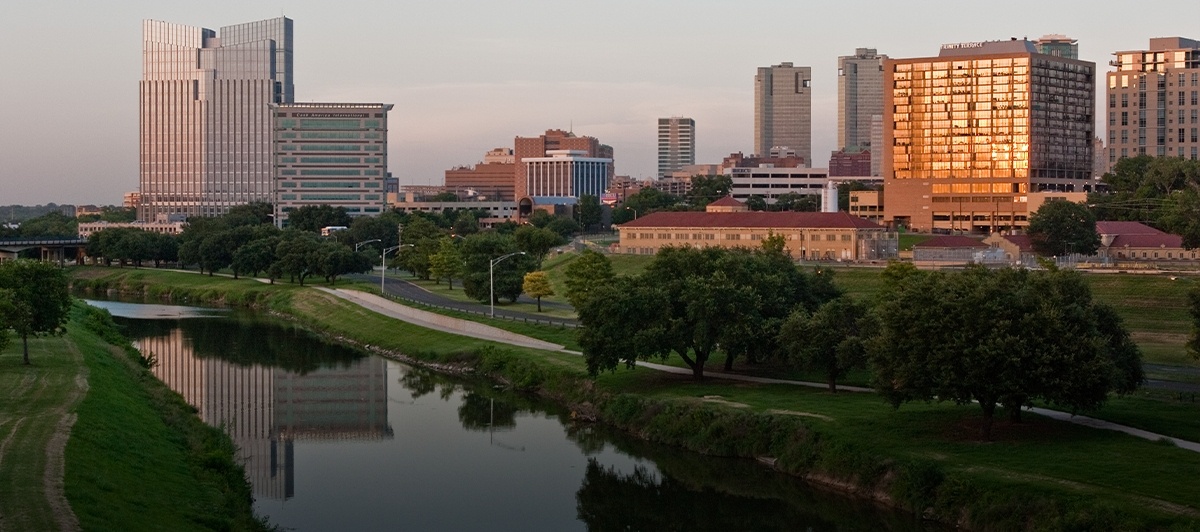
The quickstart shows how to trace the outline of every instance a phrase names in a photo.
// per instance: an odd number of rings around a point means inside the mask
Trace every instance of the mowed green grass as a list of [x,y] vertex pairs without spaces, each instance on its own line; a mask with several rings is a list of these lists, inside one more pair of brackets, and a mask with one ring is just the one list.
[[0,352],[0,521],[6,530],[53,530],[57,528],[52,509],[47,502],[44,481],[47,464],[47,446],[69,401],[82,362],[73,345],[64,338],[30,339],[30,366],[22,365],[21,340],[14,338],[8,348]]
[[[0,353],[0,441],[8,440],[0,467],[0,510],[6,530],[57,530],[44,490],[46,445],[59,418],[56,414],[76,386],[76,374],[87,374],[87,392],[72,410],[78,415],[65,449],[65,495],[83,530],[198,530],[263,528],[250,514],[248,491],[238,516],[227,504],[239,494],[224,492],[221,484],[198,477],[194,465],[200,457],[189,454],[186,437],[163,422],[162,400],[154,399],[145,389],[147,376],[123,357],[127,356],[81,325],[76,310],[64,336],[30,340],[32,366],[21,366],[19,343]],[[178,420],[193,413],[180,399],[166,414]],[[240,477],[241,469],[230,469],[225,472]]]
[[935,459],[950,471],[980,480],[996,490],[1019,490],[1024,483],[1078,497],[1103,497],[1133,509],[1155,499],[1186,508],[1179,511],[1200,517],[1200,483],[1194,482],[1200,472],[1200,454],[1110,431],[1104,431],[1056,421],[1026,413],[1024,423],[996,422],[992,442],[981,442],[978,436],[981,415],[976,405],[910,403],[895,411],[876,394],[831,393],[818,389],[784,385],[734,384],[717,380],[695,383],[688,376],[669,375],[640,368],[606,373],[597,382],[607,389],[666,399],[709,402],[718,408],[744,408],[800,417],[824,437],[893,459]]

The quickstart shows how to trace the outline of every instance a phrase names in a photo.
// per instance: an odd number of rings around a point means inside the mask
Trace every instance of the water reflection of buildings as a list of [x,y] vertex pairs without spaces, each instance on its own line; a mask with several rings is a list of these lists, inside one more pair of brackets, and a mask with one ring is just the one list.
[[378,357],[364,357],[336,367],[315,369],[302,374],[271,366],[235,364],[213,356],[196,356],[192,343],[182,329],[174,328],[166,335],[143,338],[137,341],[138,348],[157,357],[154,374],[196,408],[202,420],[211,425],[224,428],[238,447],[255,496],[284,501],[294,495],[294,460],[293,441],[300,439],[318,440],[337,439],[389,439],[394,435],[387,418],[387,378],[385,361]]

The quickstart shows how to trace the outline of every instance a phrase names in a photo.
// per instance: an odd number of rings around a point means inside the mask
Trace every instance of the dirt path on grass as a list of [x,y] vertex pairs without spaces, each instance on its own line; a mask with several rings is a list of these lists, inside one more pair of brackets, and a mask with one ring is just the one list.
[[31,367],[25,367],[8,405],[0,415],[0,433],[7,433],[0,445],[0,476],[6,484],[0,489],[12,494],[14,504],[0,504],[0,532],[51,528],[62,531],[78,531],[81,527],[65,496],[64,485],[65,466],[64,451],[76,418],[74,410],[88,390],[87,369],[80,352],[74,344],[68,344],[66,351],[74,374],[53,370],[48,366],[38,367],[38,361]]

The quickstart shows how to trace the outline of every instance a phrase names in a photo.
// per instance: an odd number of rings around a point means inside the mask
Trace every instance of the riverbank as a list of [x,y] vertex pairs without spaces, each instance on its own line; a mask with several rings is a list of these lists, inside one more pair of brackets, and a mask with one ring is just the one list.
[[[451,369],[467,369],[492,376],[524,390],[537,392],[572,407],[577,417],[599,419],[646,439],[715,455],[756,458],[786,472],[875,499],[944,522],[982,529],[1192,529],[1200,527],[1200,489],[1193,480],[1200,474],[1200,457],[1170,446],[1032,416],[1024,424],[998,424],[995,442],[983,443],[974,440],[977,409],[942,404],[909,405],[896,412],[871,394],[834,394],[792,386],[718,382],[696,383],[687,378],[643,370],[623,370],[588,380],[581,358],[559,352],[501,347],[489,342],[431,331],[395,321],[315,290],[282,289],[265,297],[261,306],[285,313],[327,335],[356,343],[375,352]],[[225,297],[237,298],[240,290],[261,289],[252,282],[227,280]],[[145,272],[138,282],[147,282],[154,272]],[[158,280],[165,290],[170,280],[166,275]],[[107,281],[110,286],[122,285],[115,276]]]
[[19,345],[0,353],[0,387],[6,400],[0,403],[0,526],[5,530],[263,530],[270,528],[253,516],[250,490],[230,439],[218,429],[206,426],[186,403],[139,364],[138,354],[118,332],[105,312],[77,304],[63,336],[31,340],[31,366],[20,365]]

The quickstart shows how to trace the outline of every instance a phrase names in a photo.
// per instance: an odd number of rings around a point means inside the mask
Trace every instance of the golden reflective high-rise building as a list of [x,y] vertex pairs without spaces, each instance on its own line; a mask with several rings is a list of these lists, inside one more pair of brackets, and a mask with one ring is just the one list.
[[1095,63],[1039,54],[1029,40],[944,44],[938,57],[886,60],[884,68],[885,104],[884,124],[885,221],[913,229],[982,232],[1005,230],[1028,225],[1029,194],[1090,191],[1093,159]]

